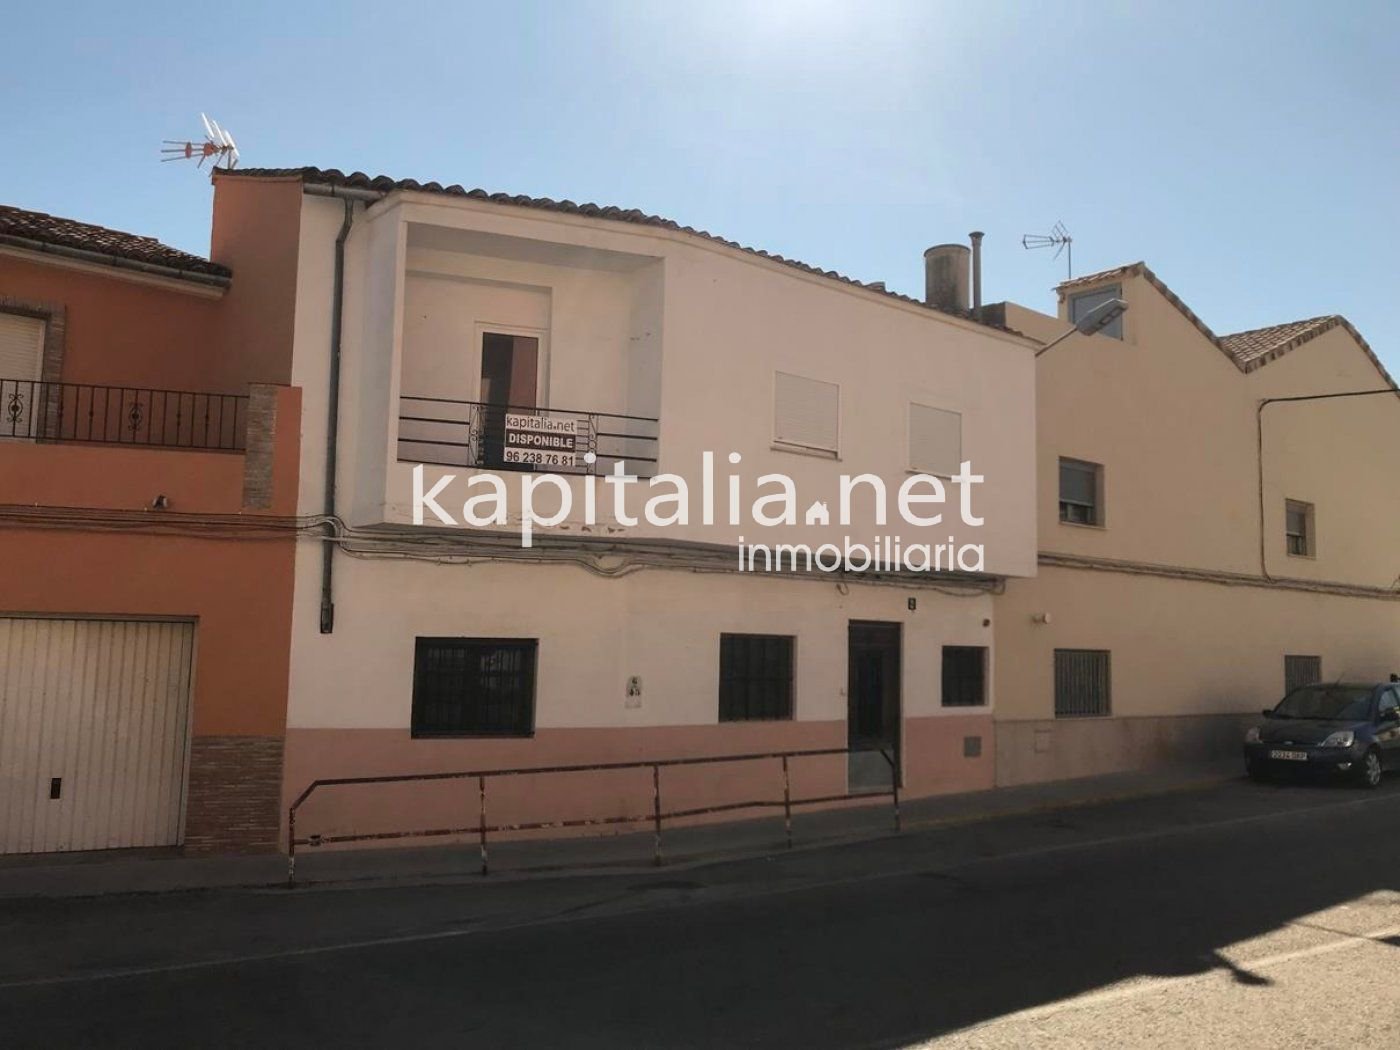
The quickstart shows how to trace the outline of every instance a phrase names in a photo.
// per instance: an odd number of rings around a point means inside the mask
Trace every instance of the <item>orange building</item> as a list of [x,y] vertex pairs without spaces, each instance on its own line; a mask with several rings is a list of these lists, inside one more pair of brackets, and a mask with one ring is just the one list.
[[[146,238],[15,208],[0,207],[0,854],[180,845],[191,851],[275,849],[287,692],[300,411],[299,392],[287,386],[286,340],[291,308],[257,289],[279,275],[246,253],[278,249],[283,235],[275,207],[215,231],[215,262],[178,251]],[[259,323],[248,323],[249,301],[258,303]],[[234,275],[241,261],[248,263],[249,280]]]

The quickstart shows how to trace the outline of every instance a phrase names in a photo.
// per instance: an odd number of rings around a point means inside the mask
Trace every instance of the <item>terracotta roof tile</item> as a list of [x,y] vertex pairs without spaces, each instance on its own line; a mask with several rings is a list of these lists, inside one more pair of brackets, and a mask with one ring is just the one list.
[[1287,347],[1292,343],[1305,341],[1336,325],[1341,319],[1337,314],[1317,317],[1220,336],[1222,343],[1235,358],[1243,363],[1265,358]]
[[1218,336],[1143,262],[1139,261],[1066,281],[1057,286],[1062,300],[1068,292],[1110,280],[1141,276],[1156,289],[1190,321],[1207,340],[1229,358],[1241,372],[1252,372],[1334,327],[1343,327],[1358,344],[1388,385],[1397,386],[1372,348],[1350,322],[1340,315],[1326,315],[1222,336]]
[[1132,276],[1146,269],[1145,263],[1140,261],[1066,280],[1057,286],[1059,290],[1071,289],[1100,283],[1109,279],[1117,277]]
[[230,270],[205,258],[178,250],[151,238],[38,212],[0,205],[0,244],[43,250],[44,246],[59,246],[176,271],[172,276],[197,275],[203,278],[226,279],[232,275]]
[[970,311],[947,310],[886,289],[881,282],[864,282],[796,260],[741,244],[718,235],[635,209],[509,194],[466,188],[458,184],[444,186],[440,183],[368,175],[360,172],[346,174],[336,169],[302,168],[256,168],[216,169],[217,177],[298,178],[305,184],[368,190],[384,193],[401,190],[431,193],[520,207],[572,214],[671,230],[699,237],[815,275],[865,289],[873,293],[1003,331],[1012,331],[1003,325],[977,321]]

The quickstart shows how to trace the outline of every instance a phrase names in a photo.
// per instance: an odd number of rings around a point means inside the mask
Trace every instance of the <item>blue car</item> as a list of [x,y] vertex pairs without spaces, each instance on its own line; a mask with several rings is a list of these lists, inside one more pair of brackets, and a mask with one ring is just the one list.
[[1260,779],[1278,771],[1291,770],[1333,773],[1348,776],[1367,788],[1379,788],[1384,771],[1400,769],[1400,684],[1393,681],[1385,683],[1349,683],[1315,684],[1293,689],[1276,707],[1263,711],[1264,723],[1248,729],[1243,748],[1247,772],[1251,778]]

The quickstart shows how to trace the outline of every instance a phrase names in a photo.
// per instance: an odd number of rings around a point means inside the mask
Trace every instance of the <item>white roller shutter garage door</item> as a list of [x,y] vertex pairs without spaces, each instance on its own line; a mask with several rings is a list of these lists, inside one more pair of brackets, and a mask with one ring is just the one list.
[[48,852],[176,845],[181,839],[188,745],[191,671],[194,632],[193,623],[0,616],[0,854]]

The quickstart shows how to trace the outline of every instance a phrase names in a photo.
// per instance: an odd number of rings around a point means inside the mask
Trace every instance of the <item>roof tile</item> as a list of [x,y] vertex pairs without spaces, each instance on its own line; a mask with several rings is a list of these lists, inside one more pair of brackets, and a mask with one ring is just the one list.
[[1013,331],[1002,325],[979,322],[970,311],[949,310],[879,287],[879,282],[865,282],[773,253],[753,248],[714,234],[636,209],[623,209],[613,206],[490,192],[480,189],[466,190],[458,183],[445,187],[435,181],[424,184],[411,179],[399,180],[357,172],[347,174],[336,169],[302,168],[257,168],[217,169],[218,177],[286,178],[297,177],[307,184],[370,190],[386,193],[396,190],[427,192],[521,207],[587,216],[667,229],[705,239],[815,275],[867,290],[886,297],[1003,331]]
[[1396,387],[1395,383],[1371,347],[1350,322],[1340,315],[1327,315],[1220,336],[1216,335],[1144,262],[1140,261],[1061,282],[1057,287],[1062,299],[1067,292],[1115,278],[1142,277],[1155,288],[1190,321],[1206,339],[1234,362],[1241,372],[1251,372],[1334,327],[1343,327],[1357,343],[1389,386]]
[[25,247],[59,246],[171,269],[183,274],[225,279],[231,276],[230,270],[205,258],[170,247],[152,238],[16,207],[0,205],[0,242]]
[[1317,317],[1220,336],[1221,342],[1234,357],[1243,363],[1247,363],[1265,358],[1295,343],[1304,341],[1337,324],[1342,319],[1337,315],[1326,315]]

